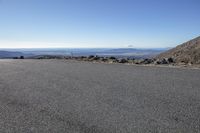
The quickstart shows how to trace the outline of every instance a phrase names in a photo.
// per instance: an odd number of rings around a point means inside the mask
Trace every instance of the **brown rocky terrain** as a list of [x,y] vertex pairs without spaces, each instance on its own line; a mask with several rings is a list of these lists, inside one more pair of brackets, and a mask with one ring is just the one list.
[[180,45],[178,45],[178,46],[163,53],[162,53],[155,58],[159,59],[168,58],[173,58],[176,63],[194,64],[200,64],[200,37],[198,37],[196,38],[191,40]]

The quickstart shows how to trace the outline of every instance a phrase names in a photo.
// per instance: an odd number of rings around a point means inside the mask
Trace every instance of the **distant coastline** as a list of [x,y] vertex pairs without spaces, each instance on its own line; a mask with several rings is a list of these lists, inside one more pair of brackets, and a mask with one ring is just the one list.
[[140,58],[146,58],[154,56],[159,54],[160,53],[165,51],[169,49],[167,48],[151,48],[153,49],[148,48],[144,49],[146,48],[137,49],[139,48],[31,48],[7,49],[1,49],[0,47],[0,58],[3,56],[4,58],[3,54],[9,55],[8,56],[9,58],[14,57],[15,57],[15,52],[17,52],[16,56],[20,56],[18,55],[21,54],[21,56],[28,57],[32,56],[45,55],[49,55],[76,56],[88,56],[92,55],[105,56],[127,57]]

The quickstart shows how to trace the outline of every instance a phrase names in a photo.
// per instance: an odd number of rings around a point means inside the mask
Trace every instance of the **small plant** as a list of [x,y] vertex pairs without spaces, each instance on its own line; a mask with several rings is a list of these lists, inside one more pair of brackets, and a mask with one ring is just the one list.
[[24,59],[24,56],[20,56],[20,59]]
[[13,57],[13,59],[18,59],[18,57]]
[[129,62],[125,59],[121,59],[120,58],[119,63],[126,63]]
[[93,56],[93,60],[99,60],[101,58],[99,56],[95,56],[94,58]]
[[86,56],[82,56],[79,58],[83,59],[88,58]]
[[117,59],[116,58],[112,56],[110,57],[109,58],[109,59],[113,60]]
[[94,58],[94,55],[91,55],[87,58],[90,59]]
[[106,58],[102,58],[101,61],[106,62],[109,60]]

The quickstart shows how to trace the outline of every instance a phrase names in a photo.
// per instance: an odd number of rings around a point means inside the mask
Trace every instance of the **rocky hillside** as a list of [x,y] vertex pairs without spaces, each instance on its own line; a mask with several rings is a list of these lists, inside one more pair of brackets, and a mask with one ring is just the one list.
[[200,37],[198,37],[196,38],[191,40],[180,45],[179,45],[176,47],[163,53],[162,53],[155,58],[159,59],[168,58],[173,58],[176,63],[195,64],[200,64]]

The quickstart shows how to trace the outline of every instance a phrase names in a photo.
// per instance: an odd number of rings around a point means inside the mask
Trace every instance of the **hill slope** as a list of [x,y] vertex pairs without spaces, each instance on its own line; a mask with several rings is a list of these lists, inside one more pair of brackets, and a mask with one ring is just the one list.
[[177,63],[187,63],[196,64],[200,64],[200,37],[198,37],[196,38],[191,40],[180,45],[179,45],[176,47],[163,53],[162,53],[156,57],[159,59],[166,58],[168,58],[172,57],[175,61]]
[[10,51],[4,50],[0,50],[0,59],[7,59],[17,57],[23,56],[26,57],[30,57],[35,55],[31,53],[27,53],[16,51]]
[[14,52],[4,51],[0,51],[0,58],[11,58],[21,56],[24,54],[20,52]]

